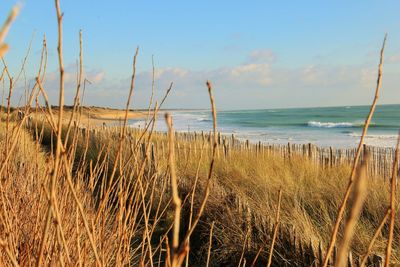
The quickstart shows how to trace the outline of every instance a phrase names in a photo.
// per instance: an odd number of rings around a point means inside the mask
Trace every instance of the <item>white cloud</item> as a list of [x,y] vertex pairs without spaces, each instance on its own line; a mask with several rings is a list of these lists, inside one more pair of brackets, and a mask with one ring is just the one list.
[[321,70],[322,69],[317,68],[313,65],[312,65],[305,67],[302,71],[302,75],[301,77],[303,82],[307,84],[317,84],[322,82],[321,77],[323,74]]
[[[101,70],[89,70],[84,73],[83,77],[87,79],[93,83],[97,83],[102,81],[103,80],[105,76],[105,72]],[[67,68],[64,73],[64,78],[65,86],[76,86],[77,82],[77,75],[76,70],[74,71],[68,68]],[[45,79],[47,85],[52,85],[59,82],[59,74],[58,69],[57,71],[53,71],[47,74]]]
[[232,68],[228,68],[220,70],[216,70],[215,74],[217,80],[221,80],[229,84],[238,84],[243,85],[245,84],[255,86],[253,85],[266,86],[270,85],[272,81],[270,67],[268,64],[244,64]]
[[361,74],[360,81],[362,87],[367,88],[371,88],[371,86],[373,86],[377,78],[377,71],[378,70],[369,68],[365,68],[361,70]]
[[93,70],[86,72],[85,75],[86,78],[93,83],[99,83],[104,80],[106,74],[105,71],[99,70]]
[[396,53],[398,54],[395,54],[388,56],[387,61],[389,63],[400,63],[400,53]]
[[261,49],[259,50],[255,50],[249,53],[247,60],[248,62],[259,63],[272,63],[276,62],[277,57],[273,51],[269,49]]
[[[156,69],[155,100],[161,100],[170,83],[174,83],[171,94],[163,107],[168,108],[204,108],[209,106],[207,92],[205,84],[206,80],[211,80],[214,86],[218,107],[230,109],[249,108],[305,106],[344,105],[369,103],[371,95],[369,89],[373,90],[377,72],[376,68],[370,67],[366,64],[348,65],[311,64],[295,68],[278,66],[272,63],[276,58],[273,52],[268,50],[256,50],[251,52],[241,64],[211,69],[195,70],[178,66],[174,66]],[[122,107],[126,101],[130,84],[130,76],[120,79],[106,77],[105,71],[97,70],[88,70],[85,76],[93,83],[86,89],[85,104],[118,107]],[[132,108],[146,108],[151,94],[152,76],[152,70],[138,72],[132,102]],[[398,75],[397,70],[386,71],[390,68],[389,64],[385,69],[384,86],[388,101],[395,101],[397,93],[394,89]],[[76,76],[74,68],[67,68],[66,75],[66,99],[70,99],[75,92]],[[47,76],[48,85],[58,88],[58,72],[54,71]],[[57,89],[52,91],[53,99],[56,100]],[[52,87],[47,85],[46,89]]]
[[159,69],[155,70],[155,79],[160,79],[160,77],[164,76],[168,76],[183,77],[187,75],[189,71],[185,69],[179,68],[166,68],[164,69]]
[[[271,67],[267,64],[242,64],[237,66],[220,68],[212,70],[192,70],[180,68],[170,68],[158,69],[155,76],[158,84],[162,84],[165,86],[172,82],[182,90],[190,90],[194,88],[199,84],[203,85],[206,80],[209,79],[215,83],[223,87],[227,87],[231,88],[239,86],[251,86],[253,87],[266,86],[270,85],[272,81],[271,74]],[[138,90],[150,88],[151,86],[152,72],[149,71],[138,73],[137,83]]]
[[[105,80],[107,74],[102,70],[89,69],[83,73],[83,77],[89,80],[91,84],[86,90],[85,95],[91,97],[93,101],[91,104],[95,104],[96,100],[99,104],[97,105],[107,105],[107,101],[103,101],[115,95],[109,91],[110,93],[104,91],[100,92],[89,92],[94,88],[98,89]],[[64,75],[64,82],[65,104],[68,105],[72,104],[76,93],[77,85],[77,79],[76,66],[69,65],[65,68]],[[49,97],[51,104],[55,105],[58,103],[59,83],[59,72],[57,69],[46,74],[43,86],[45,90]],[[81,86],[81,91],[83,88]]]
[[[179,67],[164,68],[156,70],[156,83],[157,99],[161,99],[170,82],[174,82],[173,90],[166,107],[175,107],[198,108],[207,107],[208,102],[205,81],[209,79],[213,82],[216,94],[223,102],[219,107],[226,108],[237,108],[249,106],[255,106],[272,105],[286,101],[288,106],[312,105],[313,101],[322,106],[323,102],[340,106],[340,102],[336,103],[333,101],[348,99],[344,96],[353,92],[361,93],[357,89],[370,88],[376,76],[376,70],[354,66],[342,66],[310,65],[298,68],[279,68],[266,63],[248,63],[230,67],[226,67],[209,70],[192,70]],[[152,71],[138,72],[136,88],[134,95],[134,105],[146,108],[151,92]],[[130,79],[126,78],[126,81],[116,83],[109,80],[100,86],[105,90],[118,91],[123,92],[122,97],[125,97]]]

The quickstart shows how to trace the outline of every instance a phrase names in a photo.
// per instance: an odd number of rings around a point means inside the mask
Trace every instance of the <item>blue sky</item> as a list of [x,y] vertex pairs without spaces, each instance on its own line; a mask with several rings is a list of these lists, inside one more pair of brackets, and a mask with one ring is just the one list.
[[[137,1],[75,1],[69,0],[60,2],[64,13],[64,52],[67,75],[66,87],[67,103],[72,101],[75,84],[76,60],[78,56],[78,31],[83,29],[86,77],[93,81],[87,91],[86,103],[92,105],[123,107],[128,91],[132,60],[136,46],[140,47],[137,69],[138,73],[133,105],[137,108],[146,108],[151,88],[151,58],[153,54],[156,66],[156,85],[157,99],[161,97],[170,82],[174,82],[173,92],[167,102],[165,107],[176,108],[205,108],[209,106],[205,83],[205,79],[212,79],[215,88],[217,104],[221,109],[269,108],[286,107],[356,105],[370,103],[374,87],[380,46],[385,32],[389,34],[386,53],[381,103],[400,103],[399,83],[400,57],[400,2],[396,1]],[[22,5],[22,10],[6,40],[11,47],[6,59],[15,73],[18,69],[29,42],[34,32],[32,51],[27,68],[27,80],[31,81],[35,74],[39,56],[42,37],[45,33],[49,44],[49,64],[46,88],[54,102],[57,92],[57,61],[56,52],[57,32],[54,1],[26,1]],[[4,18],[15,1],[3,0],[0,18]],[[23,85],[22,81],[15,93],[14,102],[18,101]]]

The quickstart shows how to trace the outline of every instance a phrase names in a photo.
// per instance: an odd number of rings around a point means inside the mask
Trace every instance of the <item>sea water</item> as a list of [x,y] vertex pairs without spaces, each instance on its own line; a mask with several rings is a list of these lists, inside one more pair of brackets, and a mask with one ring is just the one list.
[[[345,106],[343,107],[326,107],[279,109],[237,110],[228,110],[218,111],[217,119],[219,131],[224,134],[232,134],[237,138],[244,140],[248,139],[252,142],[256,142],[285,144],[289,142],[301,144],[310,143],[321,146],[333,146],[339,148],[355,147],[359,142],[363,126],[370,109],[370,106]],[[395,146],[400,125],[400,105],[378,105],[373,116],[365,141],[368,145],[384,147],[390,147]],[[175,131],[186,131],[207,132],[212,130],[212,116],[210,110],[192,110],[178,111],[169,111],[173,118]],[[166,127],[163,116],[159,116],[156,126],[156,130],[165,131]],[[144,121],[129,121],[133,127],[143,127]]]

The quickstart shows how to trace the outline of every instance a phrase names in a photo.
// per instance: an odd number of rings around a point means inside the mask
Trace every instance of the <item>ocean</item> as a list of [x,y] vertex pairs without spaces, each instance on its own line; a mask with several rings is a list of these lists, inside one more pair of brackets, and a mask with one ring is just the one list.
[[[284,109],[233,110],[217,111],[218,130],[222,133],[229,135],[233,134],[237,138],[257,142],[280,144],[295,143],[301,144],[310,143],[320,146],[332,146],[338,148],[356,147],[359,141],[364,123],[369,111],[370,106],[347,106],[341,107],[296,108]],[[395,146],[400,125],[400,105],[377,105],[365,142],[367,145],[385,147],[391,147]],[[180,131],[210,131],[212,127],[212,116],[209,110],[191,110],[187,111],[171,111],[175,130]],[[161,113],[156,125],[156,131],[166,131],[166,126]],[[131,120],[130,125],[134,127],[143,127],[144,122],[140,120]]]

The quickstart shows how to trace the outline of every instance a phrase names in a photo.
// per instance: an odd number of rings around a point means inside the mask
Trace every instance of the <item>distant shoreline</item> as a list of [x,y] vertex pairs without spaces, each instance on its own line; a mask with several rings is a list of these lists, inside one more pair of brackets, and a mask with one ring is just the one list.
[[[89,125],[99,125],[111,123],[116,123],[120,121],[124,120],[126,111],[125,109],[118,109],[105,107],[91,106],[82,106],[81,109],[82,115],[80,120],[80,124],[85,127]],[[128,114],[128,120],[142,120],[146,118],[149,113],[149,109],[129,109]],[[204,109],[160,109],[159,112],[177,112],[175,111],[184,112],[197,111],[201,111]],[[68,121],[73,111],[73,106],[69,106],[65,105],[63,110],[64,114],[64,120]],[[52,106],[53,115],[57,115],[59,110],[59,106]],[[24,107],[13,107],[11,112],[16,112],[16,110],[24,110]],[[41,116],[41,110],[35,115],[35,109],[31,107],[31,112],[36,116]],[[152,116],[152,110],[150,110],[150,116]]]
[[[272,109],[241,111],[219,111],[218,120],[218,128],[220,132],[228,135],[233,134],[241,139],[256,143],[260,141],[264,143],[312,143],[319,146],[350,147],[356,146],[360,137],[362,126],[369,106],[345,106],[337,108],[322,108],[284,109]],[[374,118],[365,141],[369,146],[384,147],[393,147],[397,138],[397,128],[400,127],[397,120],[391,119],[400,109],[400,105],[379,105],[375,115],[381,115]],[[166,131],[164,122],[163,113],[168,112],[173,113],[174,129],[179,132],[209,132],[212,126],[209,110],[203,109],[160,109],[155,130],[160,131]],[[125,117],[126,110],[102,107],[87,106],[81,107],[82,115],[78,123],[83,127],[94,126],[116,126],[122,123]],[[128,113],[129,126],[142,128],[148,116],[152,117],[152,112],[144,109],[130,109]],[[72,106],[64,106],[64,121],[68,123],[72,113]],[[52,106],[54,116],[58,115],[58,106]],[[40,110],[35,116],[45,116]],[[77,116],[74,121],[78,120]]]
[[[241,111],[264,110],[283,110],[306,109],[320,109],[339,108],[343,107],[348,108],[367,107],[371,107],[368,103],[363,105],[352,105],[330,106],[321,106],[299,107],[279,107],[249,108],[231,109],[223,108],[221,109],[217,107],[217,111],[223,112],[226,111]],[[125,112],[125,108],[115,108],[100,106],[83,106],[82,108],[85,110],[93,110],[109,112],[114,111],[118,113],[121,112]],[[158,111],[168,112],[169,111],[179,111],[183,112],[190,111],[209,111],[209,108],[167,108],[165,109],[163,108]],[[148,113],[148,108],[140,108],[136,109],[132,108],[128,111],[139,114]],[[377,107],[384,106],[395,106],[400,105],[400,103],[396,104],[378,104]],[[69,105],[64,105],[64,110],[71,110],[73,106]],[[20,107],[11,107],[11,110],[15,110],[18,109],[22,110],[26,107],[22,106]],[[58,106],[52,105],[52,109],[58,110]],[[2,110],[7,110],[7,107],[1,105]],[[30,108],[33,112],[34,107]]]

